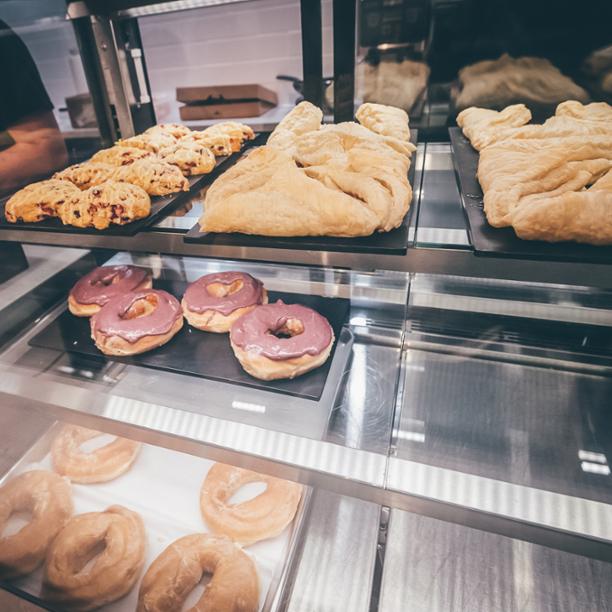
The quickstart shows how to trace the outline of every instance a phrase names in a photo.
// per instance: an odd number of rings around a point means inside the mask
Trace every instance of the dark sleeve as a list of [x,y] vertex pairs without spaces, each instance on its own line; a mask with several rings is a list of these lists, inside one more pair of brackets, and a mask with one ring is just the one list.
[[49,111],[53,106],[43,84],[36,66],[26,46],[21,40],[4,22],[0,20],[0,131],[6,130],[23,118],[33,114]]

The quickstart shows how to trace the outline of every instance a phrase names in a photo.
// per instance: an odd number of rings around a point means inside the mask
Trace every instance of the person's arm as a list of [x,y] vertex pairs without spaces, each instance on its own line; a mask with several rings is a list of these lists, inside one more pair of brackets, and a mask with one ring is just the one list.
[[36,177],[43,177],[66,165],[68,157],[65,145],[52,111],[48,111],[25,117],[8,127],[8,132],[15,144],[4,150],[0,151],[0,192],[7,192]]

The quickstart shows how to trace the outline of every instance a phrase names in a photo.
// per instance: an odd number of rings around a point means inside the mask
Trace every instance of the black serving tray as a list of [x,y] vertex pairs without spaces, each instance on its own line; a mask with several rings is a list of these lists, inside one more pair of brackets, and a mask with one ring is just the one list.
[[495,228],[488,223],[484,212],[483,193],[477,178],[479,155],[459,128],[449,128],[455,171],[461,196],[461,201],[467,224],[468,237],[474,252],[479,255],[514,258],[593,263],[612,263],[612,247],[587,245],[571,242],[548,243],[543,241],[525,240],[518,238],[512,228]]
[[[414,153],[409,171],[409,181],[413,188],[413,197],[410,208],[400,227],[388,232],[377,233],[370,236],[353,238],[327,237],[275,237],[252,235],[236,233],[227,234],[223,233],[202,232],[198,221],[184,237],[186,243],[213,244],[230,246],[290,249],[381,254],[394,255],[405,255],[409,244],[409,229],[414,209],[417,205],[418,199],[414,186],[416,153]],[[418,130],[412,129],[411,134],[411,142],[416,144],[418,140]]]
[[10,196],[0,200],[0,229],[14,229],[36,231],[57,232],[71,234],[90,234],[120,236],[133,236],[158,222],[163,217],[170,213],[201,188],[209,184],[224,171],[239,159],[244,149],[259,144],[260,134],[254,140],[247,142],[241,151],[230,155],[217,158],[215,167],[211,173],[189,177],[189,191],[179,192],[163,196],[151,196],[151,213],[145,218],[123,225],[112,225],[104,230],[98,230],[94,228],[80,228],[69,225],[63,225],[58,218],[49,218],[36,223],[27,223],[23,222],[9,223],[6,219],[4,212],[5,205]]
[[[322,395],[338,339],[350,307],[350,300],[289,293],[269,292],[269,302],[281,299],[287,303],[298,303],[312,308],[327,318],[333,328],[336,339],[330,356],[324,365],[293,380],[262,381],[251,376],[244,371],[234,355],[229,342],[229,335],[204,332],[191,327],[185,321],[182,329],[165,345],[149,352],[127,358],[108,357],[99,352],[91,338],[89,318],[74,317],[67,309],[28,342],[31,346],[70,352],[99,358],[104,361],[113,361],[196,376],[285,394],[317,401]],[[168,291],[180,300],[188,283],[181,281],[156,281],[153,287]]]

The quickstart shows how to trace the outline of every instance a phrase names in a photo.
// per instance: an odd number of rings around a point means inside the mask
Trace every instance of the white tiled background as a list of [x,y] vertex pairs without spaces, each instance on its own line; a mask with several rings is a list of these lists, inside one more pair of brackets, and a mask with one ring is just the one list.
[[[176,86],[258,83],[278,92],[280,106],[292,104],[296,95],[290,83],[275,80],[278,73],[302,77],[302,63],[299,0],[252,0],[245,2],[140,18],[139,22],[158,120],[178,119],[178,104],[175,100]],[[56,109],[65,106],[65,97],[82,92],[70,69],[69,52],[76,44],[71,24],[63,20],[65,9],[65,0],[9,0],[0,2],[0,18],[8,23],[26,43],[40,70],[43,80]],[[332,72],[331,26],[332,22],[331,0],[323,0],[323,19],[324,73],[329,76]]]

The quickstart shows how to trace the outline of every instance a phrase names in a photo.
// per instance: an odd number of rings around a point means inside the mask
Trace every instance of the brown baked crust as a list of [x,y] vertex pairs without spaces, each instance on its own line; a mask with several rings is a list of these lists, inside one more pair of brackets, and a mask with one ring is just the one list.
[[115,166],[99,162],[92,162],[90,161],[73,165],[53,175],[54,179],[69,181],[82,190],[101,184],[110,179],[116,170]]
[[246,351],[230,341],[231,346],[234,353],[244,370],[252,376],[261,380],[291,379],[306,373],[323,365],[329,357],[334,343],[334,337],[332,333],[332,338],[329,344],[319,355],[313,356],[306,354],[298,358],[283,360],[273,360],[255,352]]
[[[235,321],[252,310],[260,304],[255,304],[237,309],[228,315],[223,315],[221,312],[213,310],[207,310],[201,313],[190,310],[183,299],[181,305],[185,319],[193,327],[200,330],[215,333],[228,333]],[[268,304],[268,298],[267,291],[264,287],[262,294],[262,300],[261,304]]]
[[118,145],[99,151],[93,155],[90,161],[104,163],[118,167],[130,164],[137,160],[147,158],[155,158],[153,153],[140,148]]
[[60,218],[65,225],[69,224],[78,227],[94,227],[99,230],[108,228],[112,224],[123,225],[148,216],[151,208],[151,200],[147,193],[140,187],[126,183],[111,180],[78,194],[63,205],[60,211]]
[[37,222],[49,217],[57,217],[66,201],[79,194],[79,189],[70,182],[56,179],[51,179],[30,184],[17,192],[9,198],[5,206],[5,217],[8,222],[14,223],[18,221],[29,222]]
[[174,322],[171,328],[167,333],[153,336],[144,336],[132,344],[119,336],[109,336],[100,332],[97,333],[92,330],[91,336],[99,350],[106,355],[119,356],[127,356],[144,353],[159,347],[167,343],[179,332],[183,325],[183,318],[181,317]]
[[154,159],[148,159],[138,160],[133,163],[117,169],[113,177],[115,181],[128,183],[138,186],[151,196],[162,196],[181,191],[189,191],[189,183],[178,168],[157,158]]

